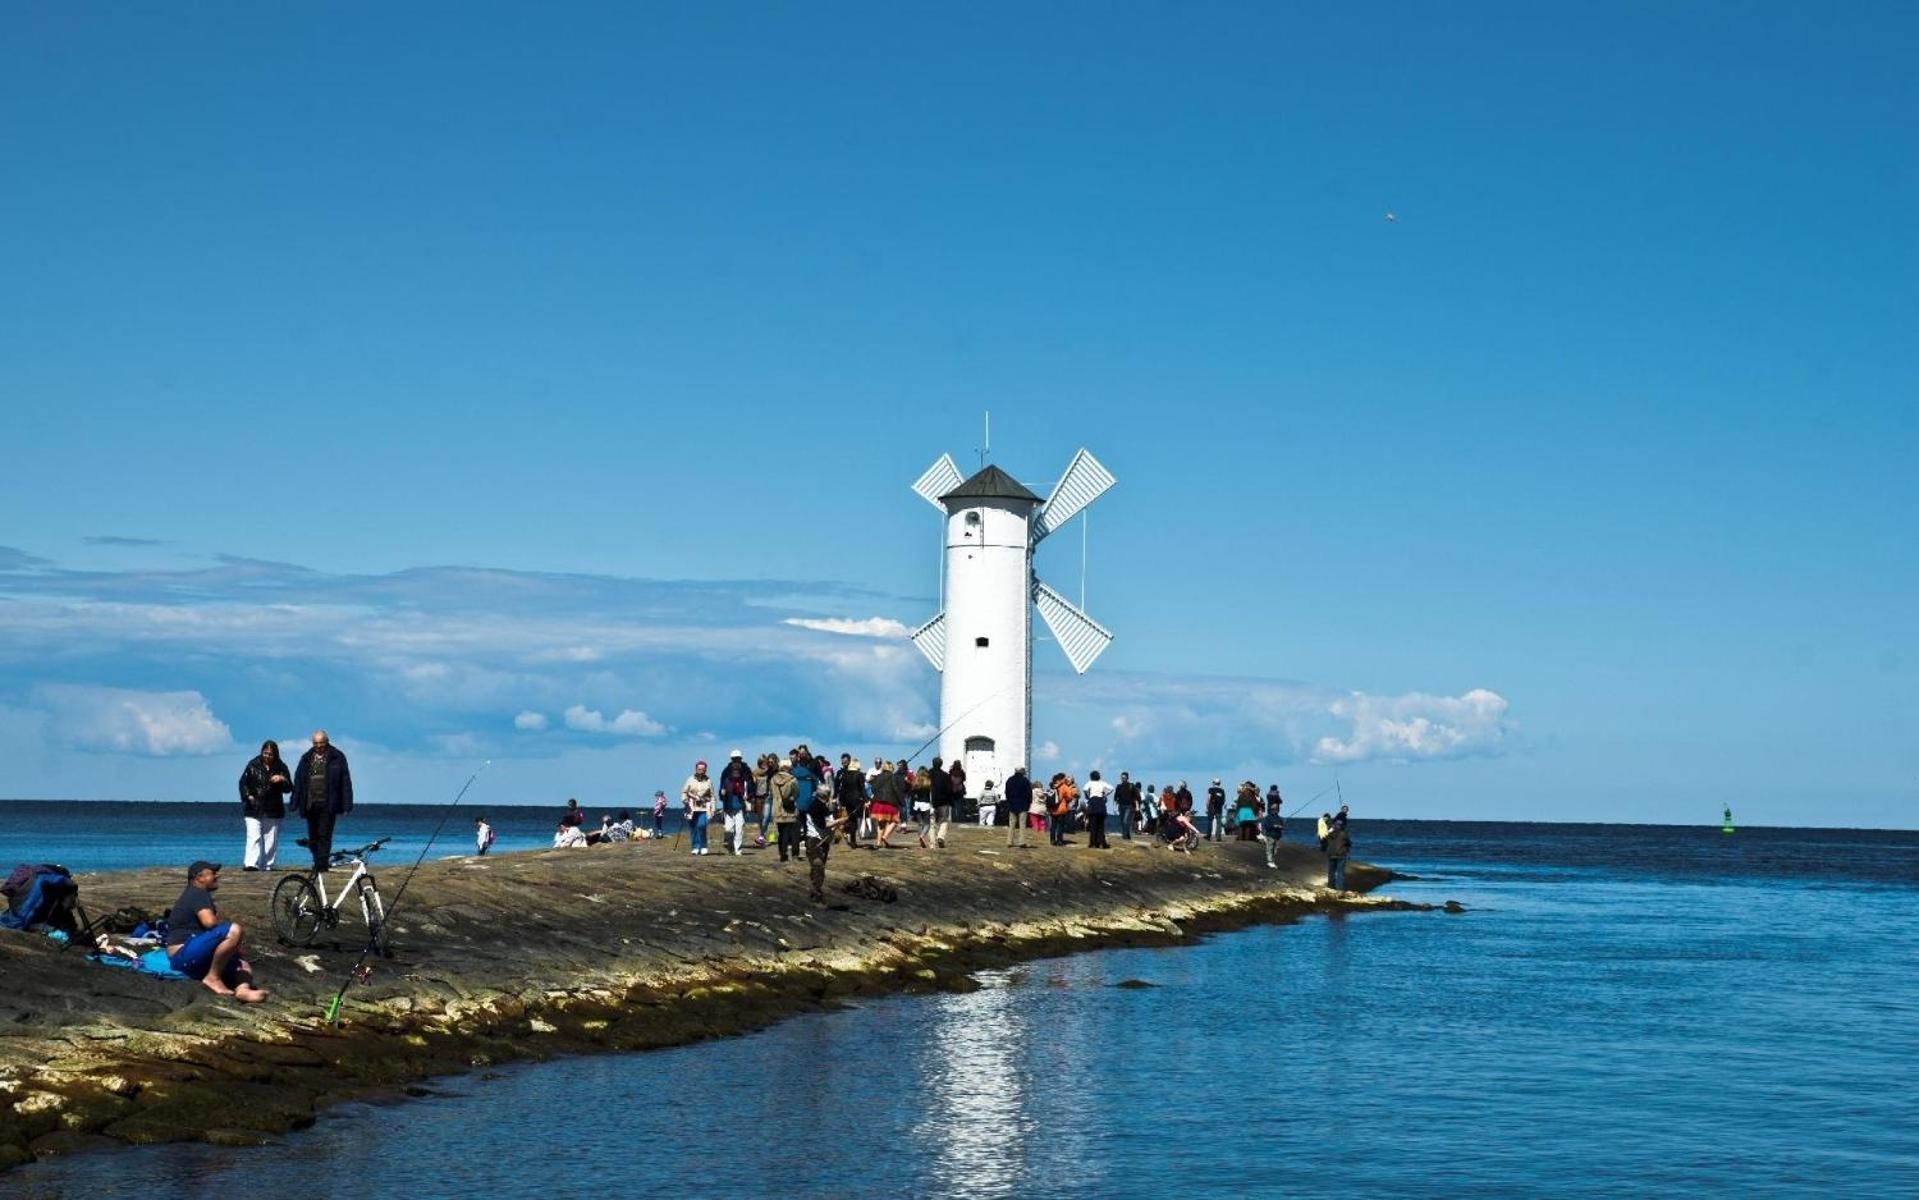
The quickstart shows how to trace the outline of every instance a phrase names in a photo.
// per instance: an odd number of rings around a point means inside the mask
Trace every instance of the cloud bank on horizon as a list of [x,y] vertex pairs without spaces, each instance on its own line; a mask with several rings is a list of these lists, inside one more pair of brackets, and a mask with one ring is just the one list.
[[[0,546],[0,735],[60,748],[57,776],[85,782],[89,757],[188,758],[241,753],[262,738],[320,726],[376,755],[426,758],[469,755],[560,763],[576,749],[618,747],[677,760],[687,747],[784,745],[804,737],[816,746],[904,752],[935,735],[937,678],[905,639],[910,627],[886,611],[915,612],[925,603],[830,582],[665,580],[451,567],[352,576],[233,556],[188,569],[81,571]],[[1381,696],[1286,681],[1093,671],[1085,676],[1039,672],[1034,685],[1043,764],[1150,771],[1383,761],[1413,763],[1502,754],[1515,734],[1506,699],[1482,687],[1461,694]]]

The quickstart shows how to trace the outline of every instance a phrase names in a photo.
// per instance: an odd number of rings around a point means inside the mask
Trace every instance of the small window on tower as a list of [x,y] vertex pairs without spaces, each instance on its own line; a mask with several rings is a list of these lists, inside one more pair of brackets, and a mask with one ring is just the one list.
[[976,647],[983,648],[988,647],[989,643],[989,638],[982,636],[975,639],[975,643]]

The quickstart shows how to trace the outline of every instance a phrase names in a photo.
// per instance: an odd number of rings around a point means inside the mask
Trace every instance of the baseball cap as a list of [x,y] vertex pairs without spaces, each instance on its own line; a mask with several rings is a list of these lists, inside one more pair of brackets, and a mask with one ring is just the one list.
[[730,753],[729,757],[732,759],[743,759],[743,754],[741,750],[737,749],[733,749]]
[[196,860],[187,867],[187,879],[190,881],[203,871],[211,870],[217,873],[222,869],[220,864],[210,862],[203,860]]

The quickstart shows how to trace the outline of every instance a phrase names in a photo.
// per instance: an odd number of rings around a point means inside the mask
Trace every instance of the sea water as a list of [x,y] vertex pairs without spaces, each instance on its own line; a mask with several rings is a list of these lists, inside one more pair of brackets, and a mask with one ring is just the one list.
[[1219,935],[1183,948],[1108,950],[986,973],[974,994],[880,998],[841,1012],[804,1014],[753,1035],[650,1053],[586,1057],[441,1080],[433,1096],[395,1107],[346,1106],[269,1149],[161,1146],[39,1164],[0,1177],[0,1193],[30,1197],[366,1196],[471,1197],[965,1196],[1164,1197],[1170,1196],[1919,1196],[1919,833],[1430,823],[1355,823],[1358,854],[1420,876],[1387,889],[1409,900],[1461,900],[1468,913],[1355,913]]
[[[238,870],[243,860],[245,833],[239,804],[153,802],[0,800],[0,874],[17,862],[53,862],[77,872],[184,865],[201,858]],[[496,832],[495,852],[549,847],[563,805],[432,805],[369,802],[338,818],[334,839],[335,849],[349,849],[383,838],[391,838],[373,865],[387,869],[411,863],[432,837],[430,857],[470,854],[474,851],[474,818],[483,815]],[[305,836],[305,819],[289,815],[281,826],[278,866],[303,870],[311,861],[295,840]],[[637,823],[651,829],[651,805],[645,809],[585,808],[587,829],[599,828],[602,816],[627,811]],[[670,839],[680,826],[677,804],[669,813],[664,833]]]

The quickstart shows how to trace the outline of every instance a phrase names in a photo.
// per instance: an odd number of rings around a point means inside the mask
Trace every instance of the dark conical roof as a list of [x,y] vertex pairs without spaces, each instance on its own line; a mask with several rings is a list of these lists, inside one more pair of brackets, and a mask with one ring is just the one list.
[[939,498],[943,501],[973,499],[1012,499],[1038,503],[1041,498],[997,466],[988,465],[973,476]]

